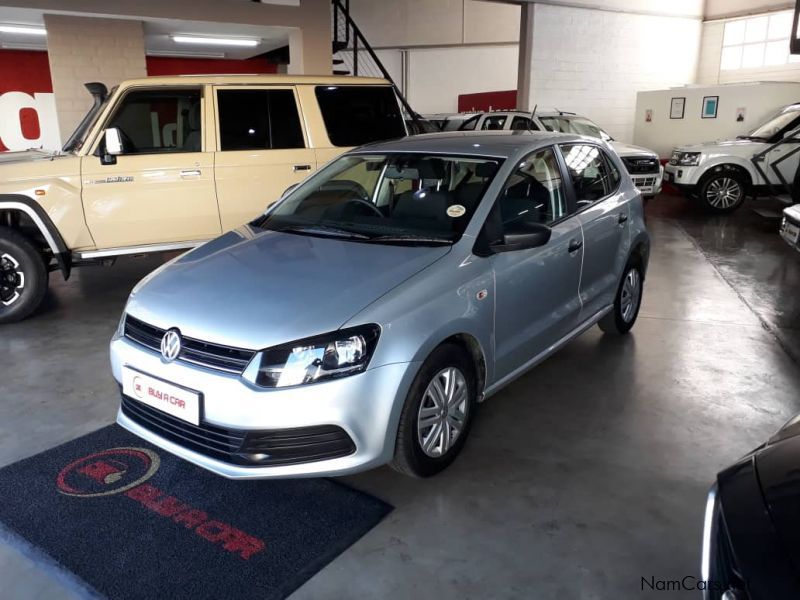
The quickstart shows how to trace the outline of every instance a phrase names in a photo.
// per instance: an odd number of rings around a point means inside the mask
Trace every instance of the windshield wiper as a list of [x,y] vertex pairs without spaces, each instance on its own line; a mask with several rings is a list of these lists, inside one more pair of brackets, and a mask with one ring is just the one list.
[[741,139],[759,141],[766,141],[766,138],[760,136],[746,135],[739,135],[735,137],[737,138],[735,139]]
[[454,242],[450,240],[439,238],[433,238],[407,234],[409,235],[383,235],[374,237],[370,237],[368,241],[373,242],[398,243],[434,244],[441,245],[450,245]]
[[350,239],[367,240],[371,239],[369,236],[347,230],[329,226],[317,224],[318,225],[288,225],[276,228],[275,231],[282,232],[296,233],[314,235],[318,235],[328,237],[333,237]]

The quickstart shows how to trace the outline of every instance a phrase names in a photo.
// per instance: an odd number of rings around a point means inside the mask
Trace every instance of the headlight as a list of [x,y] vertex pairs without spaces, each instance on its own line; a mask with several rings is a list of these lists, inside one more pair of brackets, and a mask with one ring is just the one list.
[[687,152],[673,151],[669,164],[681,166],[696,166],[700,163],[701,152]]
[[126,316],[126,312],[123,310],[116,332],[115,337],[120,338],[124,337],[125,327]]
[[374,352],[380,333],[380,328],[376,323],[346,329],[266,349],[260,353],[260,361],[254,383],[259,386],[269,388],[287,387],[306,384],[353,375],[365,371]]

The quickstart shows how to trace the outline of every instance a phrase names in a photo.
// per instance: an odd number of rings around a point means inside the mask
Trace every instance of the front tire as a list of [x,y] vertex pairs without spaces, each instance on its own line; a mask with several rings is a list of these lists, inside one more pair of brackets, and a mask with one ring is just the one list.
[[428,477],[439,473],[453,462],[463,447],[471,426],[477,403],[476,379],[473,364],[468,354],[459,345],[445,344],[436,349],[423,364],[410,389],[401,414],[396,443],[395,454],[390,466],[401,473],[417,477]]
[[0,324],[18,322],[29,316],[41,305],[48,287],[48,272],[42,256],[31,242],[17,231],[4,227],[0,227]]
[[602,318],[598,324],[601,330],[606,333],[620,335],[627,334],[633,326],[637,318],[641,305],[644,278],[641,266],[638,261],[630,261],[626,267],[623,278],[619,284],[612,311]]
[[728,170],[722,170],[705,175],[699,186],[699,200],[705,210],[715,214],[726,214],[732,212],[740,207],[746,199],[747,181],[739,172]]

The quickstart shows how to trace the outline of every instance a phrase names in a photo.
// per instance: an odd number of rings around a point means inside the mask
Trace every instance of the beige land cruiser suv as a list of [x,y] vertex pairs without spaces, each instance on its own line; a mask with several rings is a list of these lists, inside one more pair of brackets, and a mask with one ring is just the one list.
[[406,135],[406,127],[394,88],[383,79],[273,75],[157,77],[127,81],[108,93],[101,83],[86,84],[96,102],[61,151],[54,154],[35,150],[0,154],[0,324],[21,320],[35,311],[45,296],[50,271],[60,271],[66,279],[75,266],[111,263],[116,256],[188,249],[253,219],[286,190],[326,162],[353,146]]

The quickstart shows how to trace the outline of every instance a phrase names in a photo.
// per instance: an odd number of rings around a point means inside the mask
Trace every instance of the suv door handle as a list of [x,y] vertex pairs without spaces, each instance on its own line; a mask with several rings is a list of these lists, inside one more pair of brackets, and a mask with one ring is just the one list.
[[201,170],[197,169],[192,169],[190,170],[181,170],[180,173],[181,178],[184,178],[197,177],[201,176]]
[[572,239],[569,243],[568,247],[568,251],[569,253],[573,253],[577,251],[582,248],[583,244],[583,242],[579,240],[576,239]]
[[622,225],[627,222],[629,217],[626,213],[619,213],[618,218],[618,224]]
[[294,172],[305,171],[310,171],[311,169],[311,165],[307,164],[304,164],[300,165],[295,165],[293,166],[293,170]]

